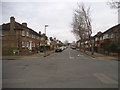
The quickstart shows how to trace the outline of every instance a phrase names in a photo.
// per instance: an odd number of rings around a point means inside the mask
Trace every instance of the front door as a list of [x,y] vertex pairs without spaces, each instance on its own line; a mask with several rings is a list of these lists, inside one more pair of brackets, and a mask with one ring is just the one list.
[[30,42],[29,50],[32,50],[32,41],[28,41]]

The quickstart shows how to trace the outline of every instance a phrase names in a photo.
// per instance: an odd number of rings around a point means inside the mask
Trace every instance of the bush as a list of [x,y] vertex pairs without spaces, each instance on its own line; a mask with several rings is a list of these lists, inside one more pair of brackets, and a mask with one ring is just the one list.
[[96,46],[94,46],[94,51],[97,52],[98,52],[98,47]]
[[113,52],[117,53],[119,50],[118,51],[118,46],[119,46],[117,41],[106,41],[100,45],[104,48],[104,51]]
[[17,50],[17,48],[16,47],[8,48],[10,47],[6,48],[2,48],[2,55],[14,55],[13,50]]
[[116,42],[111,42],[109,46],[110,52],[118,52],[118,43]]
[[50,46],[43,46],[45,45],[39,47],[39,51],[42,52],[46,50],[50,50]]

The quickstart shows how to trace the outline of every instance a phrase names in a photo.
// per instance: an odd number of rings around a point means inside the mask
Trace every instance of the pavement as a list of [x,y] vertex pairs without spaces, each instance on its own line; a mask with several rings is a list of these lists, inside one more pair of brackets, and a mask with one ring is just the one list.
[[[35,59],[40,57],[44,57],[45,54],[42,52],[35,54],[31,55],[23,56],[14,55],[16,56],[2,56],[2,60],[18,60],[16,59],[26,60]],[[104,60],[102,59],[106,60],[109,59],[110,60],[114,60],[118,61],[118,57],[115,57],[102,54],[94,52],[93,56],[90,51],[86,51],[86,52],[81,51],[82,53],[92,57],[93,58],[100,59]],[[48,56],[53,53],[55,52],[53,51],[47,51],[46,54],[46,56]]]
[[83,52],[82,50],[82,54],[83,53],[94,58],[98,59],[102,59],[106,60],[104,59],[108,60],[106,59],[113,60],[117,60],[118,62],[118,57],[116,56],[117,57],[113,56],[110,56],[98,53],[94,52],[93,56],[92,54],[93,53],[89,51]]
[[[2,56],[2,60],[19,60],[17,59],[22,60],[29,60],[38,58],[43,57],[45,56],[44,52],[42,52],[35,54],[31,55],[23,56],[25,55],[20,56],[20,55],[6,56]],[[47,51],[46,54],[46,56],[48,56],[53,53],[55,52],[53,51]]]

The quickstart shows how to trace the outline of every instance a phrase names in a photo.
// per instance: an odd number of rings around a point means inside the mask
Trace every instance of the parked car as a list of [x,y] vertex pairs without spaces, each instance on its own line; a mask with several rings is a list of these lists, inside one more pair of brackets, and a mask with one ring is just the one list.
[[63,49],[62,50],[62,51],[65,50],[65,47],[63,46],[59,48]]
[[55,50],[55,52],[62,52],[62,49],[59,47],[58,46]]
[[77,48],[73,46],[70,48],[75,49]]

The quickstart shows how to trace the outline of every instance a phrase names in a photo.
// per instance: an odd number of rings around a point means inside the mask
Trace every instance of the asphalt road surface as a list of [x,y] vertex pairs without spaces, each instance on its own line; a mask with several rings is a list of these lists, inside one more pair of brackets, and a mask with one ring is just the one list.
[[118,61],[108,60],[98,60],[84,54],[79,51],[74,50],[70,48],[67,49],[60,53],[55,53],[47,57],[38,57],[28,60],[3,60],[3,88],[118,88]]

